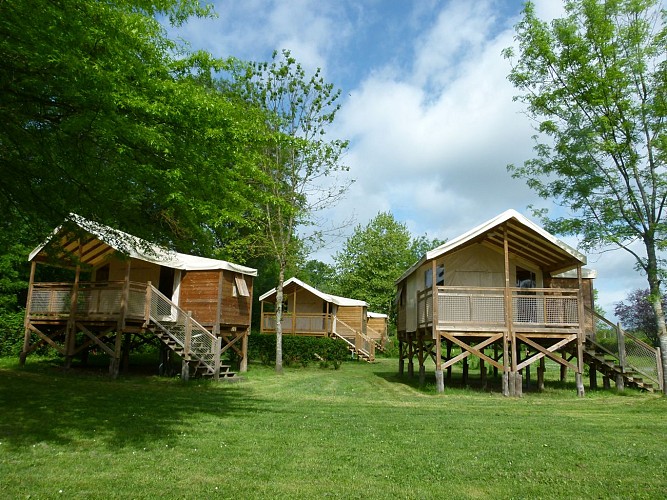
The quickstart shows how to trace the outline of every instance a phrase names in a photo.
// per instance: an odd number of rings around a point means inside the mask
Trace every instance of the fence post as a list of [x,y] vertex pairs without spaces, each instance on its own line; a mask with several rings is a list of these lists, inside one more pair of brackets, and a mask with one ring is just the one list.
[[662,362],[661,352],[661,348],[657,346],[656,351],[656,362],[658,378],[659,386],[660,390],[664,393],[664,376]]
[[617,323],[616,329],[617,333],[618,350],[619,360],[622,372],[625,372],[626,364],[625,339],[623,334],[623,330],[621,328],[620,323]]
[[182,367],[181,378],[184,380],[189,380],[190,358],[191,345],[192,325],[192,315],[191,311],[188,311],[187,314],[185,326],[184,352],[183,354]]
[[144,326],[148,325],[150,321],[150,317],[152,297],[152,282],[148,280],[146,288],[146,295],[144,309]]
[[220,377],[221,359],[221,347],[222,337],[216,336],[213,347],[214,349],[214,373],[213,377],[215,381],[218,381]]

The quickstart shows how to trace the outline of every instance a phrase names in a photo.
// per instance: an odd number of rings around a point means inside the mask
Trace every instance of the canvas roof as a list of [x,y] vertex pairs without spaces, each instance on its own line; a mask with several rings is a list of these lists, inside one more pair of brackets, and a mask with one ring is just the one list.
[[586,257],[578,251],[549,233],[542,228],[514,210],[510,209],[482,224],[426,253],[421,259],[410,267],[396,282],[398,284],[411,274],[424,263],[472,244],[478,243],[502,252],[504,244],[503,227],[507,227],[508,247],[511,256],[522,258],[538,265],[543,269],[553,274],[561,273],[586,264]]
[[109,256],[116,251],[136,259],[179,270],[226,270],[252,276],[258,275],[256,269],[220,260],[184,254],[170,250],[129,234],[89,220],[75,214],[70,214],[68,221],[77,226],[83,233],[72,231],[72,227],[65,223],[55,229],[47,240],[31,252],[28,261],[47,262],[49,256],[55,254],[57,259],[64,261],[76,259],[80,254],[80,262],[85,265],[96,267],[105,263]]
[[388,318],[388,315],[386,314],[372,312],[368,312],[367,315],[367,317],[372,318]]
[[[291,293],[295,287],[304,289],[315,295],[325,301],[340,306],[356,306],[367,307],[367,303],[364,301],[342,297],[322,292],[295,277],[292,277],[284,282],[283,286],[283,290],[289,290]],[[273,288],[259,297],[260,302],[276,294],[277,289]]]

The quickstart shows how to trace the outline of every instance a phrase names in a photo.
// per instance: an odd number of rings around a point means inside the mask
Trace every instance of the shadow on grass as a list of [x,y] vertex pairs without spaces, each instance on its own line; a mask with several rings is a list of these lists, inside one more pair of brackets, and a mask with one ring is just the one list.
[[220,419],[230,416],[242,416],[261,411],[263,404],[239,383],[233,384],[201,380],[185,382],[175,379],[131,375],[112,380],[105,374],[95,373],[94,368],[64,371],[60,361],[28,361],[25,367],[0,368],[0,442],[9,447],[21,447],[38,444],[68,444],[93,439],[111,448],[137,447],[142,448],[152,444],[156,440],[163,442],[187,430],[190,425],[220,425]]

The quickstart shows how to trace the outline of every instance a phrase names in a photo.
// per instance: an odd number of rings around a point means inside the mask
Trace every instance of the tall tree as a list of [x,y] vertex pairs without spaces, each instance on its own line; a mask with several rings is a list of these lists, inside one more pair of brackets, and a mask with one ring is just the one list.
[[[616,245],[633,256],[637,266],[647,277],[662,353],[662,364],[667,378],[667,333],[660,286],[665,267],[660,252],[665,246],[665,204],[667,200],[667,138],[665,131],[667,78],[665,12],[656,0],[566,0],[564,17],[548,23],[538,19],[532,1],[526,4],[516,30],[518,60],[512,47],[503,52],[512,63],[509,79],[522,93],[516,98],[527,105],[527,114],[537,122],[535,157],[518,166],[509,167],[514,176],[523,178],[544,198],[554,199],[572,215],[544,219],[548,229],[561,234],[578,235],[585,250]],[[637,249],[633,242],[641,242],[642,250]]]
[[338,179],[338,174],[348,170],[341,162],[341,157],[348,145],[347,141],[326,138],[326,134],[340,106],[337,102],[341,92],[324,80],[319,69],[309,76],[288,50],[274,52],[272,62],[241,63],[232,59],[228,68],[234,82],[233,91],[266,112],[266,134],[261,155],[258,159],[268,190],[256,193],[262,210],[261,224],[264,229],[264,250],[275,258],[278,264],[278,275],[276,303],[276,371],[282,374],[282,327],[283,287],[286,269],[293,265],[305,243],[316,241],[321,234],[323,225],[314,230],[318,211],[337,203],[346,191],[350,181]]
[[335,289],[337,294],[366,301],[372,311],[388,314],[393,317],[394,312],[392,306],[395,293],[395,282],[400,276],[407,269],[427,251],[443,243],[437,239],[429,240],[425,235],[413,239],[406,225],[397,221],[390,212],[380,212],[365,226],[357,225],[353,233],[346,241],[342,250],[334,255],[335,266],[338,272]]
[[156,16],[167,17],[177,24],[192,15],[204,16],[210,13],[195,0],[116,0],[88,2],[37,0],[0,3],[0,185],[0,210],[5,217],[31,229],[30,239],[34,244],[72,212],[123,229],[153,241],[175,245],[181,250],[210,254],[214,247],[229,243],[221,240],[220,235],[243,233],[246,221],[242,208],[253,165],[245,156],[249,125],[243,126],[254,115],[216,92],[207,83],[211,71],[219,64],[206,53],[188,53],[168,36]]

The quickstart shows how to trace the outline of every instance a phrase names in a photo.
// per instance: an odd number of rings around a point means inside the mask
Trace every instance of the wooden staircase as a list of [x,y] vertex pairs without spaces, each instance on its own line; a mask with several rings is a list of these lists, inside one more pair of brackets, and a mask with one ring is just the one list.
[[220,364],[220,339],[206,329],[193,319],[191,315],[185,312],[151,285],[149,305],[150,309],[149,320],[144,326],[148,331],[152,331],[161,342],[184,360],[184,368],[181,372],[185,379],[194,376],[231,380],[236,378],[236,374],[229,365]]
[[[331,332],[331,336],[342,340],[346,343],[348,350],[355,356],[369,363],[375,361],[374,350],[375,346],[375,342],[371,339],[348,325],[343,321],[337,318],[336,323],[336,330]],[[350,340],[354,338],[354,342]]]
[[617,381],[617,387],[619,378],[621,377],[625,385],[652,392],[656,391],[656,381],[645,381],[643,376],[640,372],[629,365],[622,367],[617,357],[598,344],[587,338],[584,349],[584,362],[611,380]]
[[592,315],[594,322],[598,321],[607,325],[609,329],[602,332],[587,332],[584,347],[584,361],[590,368],[598,371],[609,379],[616,381],[617,387],[621,388],[626,385],[651,392],[662,390],[663,380],[660,350],[649,345],[590,309],[586,307],[586,312]]

